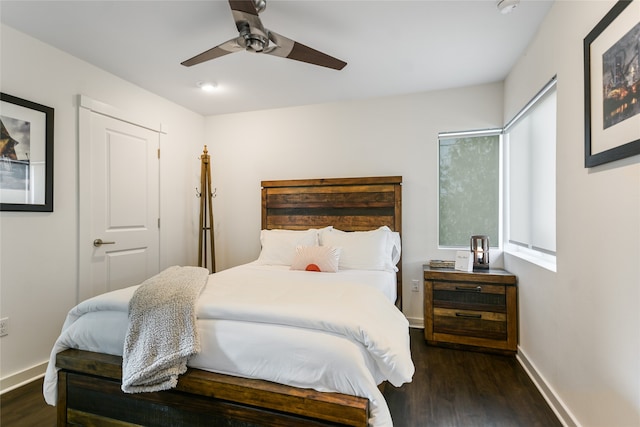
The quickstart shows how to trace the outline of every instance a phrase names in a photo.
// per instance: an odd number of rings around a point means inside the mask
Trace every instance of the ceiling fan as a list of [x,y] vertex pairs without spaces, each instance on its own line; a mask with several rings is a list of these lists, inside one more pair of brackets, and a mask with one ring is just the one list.
[[185,66],[191,66],[229,54],[244,50],[251,52],[267,54],[295,60],[338,70],[344,69],[347,63],[269,30],[264,27],[258,15],[266,8],[266,0],[228,0],[239,33],[238,37],[234,38],[180,63]]

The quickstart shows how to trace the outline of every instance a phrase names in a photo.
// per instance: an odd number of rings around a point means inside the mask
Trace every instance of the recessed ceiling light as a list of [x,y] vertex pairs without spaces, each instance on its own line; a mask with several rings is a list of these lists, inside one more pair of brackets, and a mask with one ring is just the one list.
[[202,90],[206,92],[211,92],[215,90],[217,86],[215,83],[206,81],[201,81],[197,83],[197,86]]
[[497,3],[497,7],[501,14],[507,14],[513,11],[518,5],[520,1],[521,0],[498,0]]

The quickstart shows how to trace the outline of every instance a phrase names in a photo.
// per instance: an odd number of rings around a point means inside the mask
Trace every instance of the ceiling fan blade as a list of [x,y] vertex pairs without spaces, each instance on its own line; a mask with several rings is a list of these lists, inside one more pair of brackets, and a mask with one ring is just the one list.
[[189,67],[207,61],[232,53],[244,50],[244,47],[238,43],[238,38],[234,38],[195,56],[181,63],[181,65]]
[[245,13],[252,15],[258,16],[258,11],[256,8],[254,0],[229,0],[229,4],[232,11],[235,11]]
[[264,53],[291,59],[337,70],[341,70],[348,64],[343,61],[290,39],[276,33],[269,31],[268,33],[270,40],[274,42],[276,46],[271,46]]

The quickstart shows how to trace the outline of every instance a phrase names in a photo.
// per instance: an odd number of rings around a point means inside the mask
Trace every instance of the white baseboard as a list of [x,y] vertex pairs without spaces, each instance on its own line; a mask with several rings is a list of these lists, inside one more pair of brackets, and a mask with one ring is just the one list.
[[407,317],[407,319],[409,322],[409,327],[412,328],[424,329],[424,320],[423,318],[419,318]]
[[567,408],[554,390],[536,368],[534,364],[529,359],[524,351],[519,346],[516,358],[542,395],[562,424],[566,427],[580,427],[580,425],[569,409]]
[[48,361],[42,363],[22,371],[0,379],[0,395],[15,389],[31,382],[44,376],[48,363]]

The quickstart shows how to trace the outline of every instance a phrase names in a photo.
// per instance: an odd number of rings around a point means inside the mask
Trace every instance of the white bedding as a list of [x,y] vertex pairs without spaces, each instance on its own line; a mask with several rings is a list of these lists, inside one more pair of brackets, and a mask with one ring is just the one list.
[[[286,267],[267,266],[251,263],[211,275],[197,305],[198,327],[202,352],[190,359],[188,366],[236,376],[264,379],[293,386],[355,395],[368,398],[371,402],[371,426],[392,426],[392,421],[386,403],[376,385],[385,380],[396,386],[411,381],[414,371],[409,348],[408,321],[392,302],[395,298],[395,274],[382,271],[343,270],[336,273],[320,273],[290,270]],[[61,334],[52,351],[44,383],[45,400],[52,405],[56,403],[57,383],[55,355],[70,347],[122,356],[126,328],[128,303],[137,286],[102,295],[83,302],[69,312]]]

